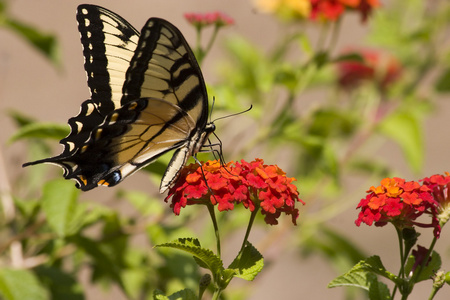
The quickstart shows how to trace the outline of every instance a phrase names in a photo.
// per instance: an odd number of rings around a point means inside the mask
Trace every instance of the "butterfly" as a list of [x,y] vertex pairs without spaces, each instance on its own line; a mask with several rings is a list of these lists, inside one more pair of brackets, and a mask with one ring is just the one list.
[[84,66],[87,75],[91,98],[82,103],[79,114],[68,121],[71,131],[69,135],[60,141],[64,148],[63,152],[57,156],[26,163],[23,167],[43,163],[55,164],[63,168],[65,179],[76,179],[76,186],[84,191],[100,186],[114,186],[141,168],[153,162],[168,151],[175,150],[161,181],[159,193],[163,193],[175,183],[181,170],[190,156],[195,156],[200,151],[215,127],[213,123],[208,121],[208,98],[202,73],[192,51],[180,31],[168,21],[157,18],[149,18],[140,33],[122,17],[107,9],[93,5],[80,5],[77,9],[77,18],[85,62]]

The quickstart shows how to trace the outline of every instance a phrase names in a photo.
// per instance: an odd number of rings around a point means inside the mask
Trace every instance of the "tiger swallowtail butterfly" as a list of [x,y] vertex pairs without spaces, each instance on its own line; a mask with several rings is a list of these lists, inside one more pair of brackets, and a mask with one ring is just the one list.
[[93,5],[80,5],[77,10],[77,18],[85,62],[84,63],[91,99],[82,103],[80,113],[68,121],[71,131],[69,135],[60,141],[64,148],[63,152],[57,156],[23,164],[25,166],[46,163],[56,164],[64,169],[64,178],[77,180],[76,186],[84,191],[100,186],[114,186],[133,173],[151,163],[168,151],[176,150],[162,178],[159,193],[164,193],[176,180],[181,169],[186,163],[188,158],[198,153],[215,128],[214,123],[208,123],[208,98],[202,73],[192,51],[180,31],[168,21],[157,18],[149,18],[140,33],[122,17],[104,8]]

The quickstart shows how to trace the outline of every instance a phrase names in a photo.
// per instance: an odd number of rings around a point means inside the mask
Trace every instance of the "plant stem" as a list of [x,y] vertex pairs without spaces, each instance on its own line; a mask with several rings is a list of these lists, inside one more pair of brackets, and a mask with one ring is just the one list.
[[216,217],[215,215],[214,206],[211,204],[206,204],[207,207],[213,223],[215,233],[217,250],[217,254],[219,257],[220,259],[221,255],[221,250],[220,239],[220,235]]
[[217,36],[217,34],[219,30],[220,26],[215,25],[213,33],[204,51],[203,52],[205,57],[210,50],[211,49],[214,42]]
[[204,56],[204,52],[201,46],[201,31],[202,31],[201,27],[197,27],[196,45],[195,54],[199,66],[201,66]]
[[222,291],[221,289],[216,289],[214,292],[213,297],[212,295],[212,300],[218,300]]
[[238,258],[240,259],[240,258],[247,243],[250,232],[255,219],[257,213],[259,209],[259,207],[255,207],[254,211],[251,214],[249,221],[244,239],[242,244]]
[[[397,277],[404,278],[404,262],[403,243],[403,237],[402,230],[398,228],[395,225],[395,227],[397,234],[399,243],[400,257],[400,261],[401,263],[399,272]],[[391,299],[394,299],[394,297],[398,288],[398,285],[396,284],[393,290],[391,297]]]

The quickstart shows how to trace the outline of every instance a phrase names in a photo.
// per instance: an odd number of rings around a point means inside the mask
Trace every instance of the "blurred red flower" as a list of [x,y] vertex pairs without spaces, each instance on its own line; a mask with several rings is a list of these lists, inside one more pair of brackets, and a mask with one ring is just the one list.
[[209,161],[201,165],[191,164],[184,168],[175,186],[171,188],[165,202],[171,201],[171,207],[177,216],[182,208],[187,205],[212,203],[217,206],[219,211],[232,210],[236,204],[241,204],[252,212],[257,208],[261,208],[261,212],[265,217],[265,223],[273,225],[278,224],[277,218],[283,213],[291,215],[294,225],[300,212],[295,207],[295,202],[305,203],[298,196],[297,187],[291,183],[296,179],[287,177],[284,172],[276,165],[265,165],[262,159],[249,162],[244,161],[238,162],[231,162],[224,166],[217,161]]
[[364,82],[374,82],[381,91],[383,91],[400,77],[401,73],[401,64],[391,55],[373,50],[361,49],[359,50],[348,50],[343,54],[356,54],[361,57],[362,61],[343,61],[338,64],[338,84],[345,89],[352,89],[358,86]]
[[311,13],[310,18],[314,20],[318,20],[335,21],[343,14],[346,9],[351,10],[356,10],[361,14],[361,18],[362,22],[365,22],[372,11],[372,9],[379,6],[380,4],[378,0],[311,0]]
[[185,13],[184,16],[187,21],[193,25],[198,28],[206,26],[213,25],[220,27],[228,25],[234,25],[234,19],[223,13],[215,11],[217,12],[203,13]]

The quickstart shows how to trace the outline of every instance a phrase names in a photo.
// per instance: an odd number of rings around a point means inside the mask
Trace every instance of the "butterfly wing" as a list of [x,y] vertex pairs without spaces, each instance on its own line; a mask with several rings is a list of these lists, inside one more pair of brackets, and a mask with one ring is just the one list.
[[88,80],[88,84],[91,94],[91,100],[105,116],[113,110],[121,107],[122,88],[125,81],[125,76],[131,60],[135,52],[139,38],[139,32],[123,18],[116,14],[102,7],[91,5],[80,5],[77,9],[77,19],[85,61],[84,65]]
[[[57,164],[63,168],[65,179],[75,179],[82,190],[88,190],[100,185],[113,186],[142,167],[150,163],[166,152],[178,148],[163,178],[160,190],[162,193],[176,178],[179,170],[185,163],[188,157],[196,153],[206,139],[208,108],[206,89],[200,69],[191,50],[179,30],[165,20],[152,18],[144,26],[125,73],[122,66],[116,68],[85,65],[92,99],[85,102],[79,115],[69,120],[72,130],[71,134],[60,142],[66,146],[64,152],[59,156],[25,164],[28,165],[45,162]],[[84,48],[92,49],[99,45],[104,44],[106,55],[98,54],[84,50],[86,61],[107,61],[106,66],[112,66],[111,62],[126,64],[131,50],[134,44],[135,30],[124,20],[113,13],[99,7],[83,5],[79,7],[78,18],[79,23],[84,22],[84,27],[80,27]],[[115,83],[124,79],[120,101]],[[83,28],[88,28],[94,20],[98,21],[94,29],[86,30],[86,37],[83,42]],[[88,128],[85,122],[94,119],[103,121]],[[94,31],[102,42],[86,40],[94,36]],[[125,42],[119,46],[113,43],[119,36]],[[128,28],[116,31],[112,28]],[[110,110],[113,104],[115,110]]]
[[207,125],[208,109],[208,101],[205,83],[200,69],[193,53],[180,31],[170,23],[162,19],[156,18],[150,18],[142,29],[140,41],[127,73],[127,79],[124,85],[122,103],[141,97],[152,97],[162,99],[180,108],[180,113],[174,116],[167,124],[169,126],[184,118],[188,117],[195,122],[195,126],[189,129],[184,142],[171,148],[179,148],[173,156],[161,181],[160,192],[162,193],[177,179],[180,170],[186,163],[189,156],[194,155],[203,144],[210,132],[214,130],[213,125]]
[[122,89],[125,78],[126,71],[136,48],[140,33],[122,17],[104,8],[93,5],[80,5],[77,9],[77,19],[81,42],[83,47],[84,63],[91,99],[82,103],[79,114],[68,121],[71,131],[69,135],[60,141],[64,148],[63,152],[58,156],[24,164],[26,166],[41,163],[55,163],[63,168],[65,177],[70,175],[77,166],[72,160],[65,160],[79,153],[79,149],[90,139],[91,131],[102,123],[107,115],[120,106],[120,100],[122,96]]
[[[189,156],[194,154],[204,142],[206,135],[205,131],[208,113],[208,106],[206,89],[201,71],[190,48],[179,30],[167,21],[156,18],[150,18],[143,28],[136,50],[126,74],[126,78],[123,88],[122,107],[109,116],[96,132],[91,136],[99,136],[86,152],[104,152],[99,160],[103,161],[95,174],[87,178],[86,188],[91,188],[97,185],[113,186],[170,150],[177,149],[162,179],[160,190],[161,194],[174,182]],[[101,145],[107,142],[107,146]]]

